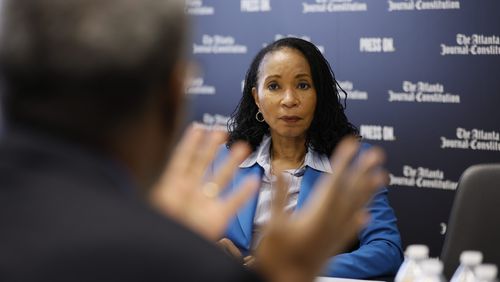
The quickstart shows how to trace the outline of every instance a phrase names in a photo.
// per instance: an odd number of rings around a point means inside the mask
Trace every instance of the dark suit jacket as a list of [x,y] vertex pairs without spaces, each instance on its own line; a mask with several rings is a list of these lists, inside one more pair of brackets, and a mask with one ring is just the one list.
[[0,281],[254,281],[259,279],[253,273],[249,273],[213,245],[174,222],[154,212],[134,194],[134,188],[124,169],[101,155],[73,144],[29,130],[13,130],[2,136],[0,143]]

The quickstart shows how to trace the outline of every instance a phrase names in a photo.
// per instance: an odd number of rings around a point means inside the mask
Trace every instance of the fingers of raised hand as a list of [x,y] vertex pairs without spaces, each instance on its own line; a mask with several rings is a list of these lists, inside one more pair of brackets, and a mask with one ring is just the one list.
[[385,159],[385,155],[381,149],[377,147],[373,147],[363,153],[355,164],[350,173],[351,174],[347,182],[348,189],[353,203],[353,208],[358,208],[364,206],[378,189],[383,185],[386,179],[386,171],[381,167]]
[[353,212],[363,206],[373,195],[377,188],[384,184],[386,177],[385,171],[381,167],[385,159],[385,155],[381,149],[377,147],[373,147],[363,152],[357,160],[352,162],[359,148],[359,143],[356,139],[347,137],[338,145],[332,160],[332,167],[334,171],[326,185],[330,186],[329,190],[328,197],[337,204],[339,201],[348,202]]
[[220,166],[218,170],[212,177],[210,182],[214,183],[221,188],[226,186],[229,181],[233,178],[235,173],[239,167],[239,164],[247,157],[250,152],[250,147],[245,143],[236,143],[232,145],[231,150],[229,155]]
[[257,178],[249,177],[245,179],[240,186],[231,193],[222,198],[218,197],[221,191],[233,177],[240,163],[248,156],[250,149],[248,145],[244,143],[235,143],[232,147],[229,155],[221,165],[210,181],[201,186],[201,201],[217,209],[217,217],[224,223],[218,226],[222,229],[215,231],[216,235],[223,231],[223,230],[230,220],[236,213],[255,193],[259,185],[259,181]]
[[205,132],[205,135],[201,143],[195,148],[193,148],[193,153],[190,165],[190,169],[192,177],[202,178],[206,173],[210,164],[213,162],[216,155],[221,145],[226,141],[227,137],[227,133],[219,130],[214,130],[209,132]]
[[346,246],[350,245],[356,237],[356,235],[362,227],[368,223],[369,219],[369,213],[365,210],[360,210],[352,215],[351,219],[343,224],[342,228],[337,229],[336,234],[336,241],[329,240],[332,244],[337,244],[332,246],[331,247],[329,255],[335,255],[342,252],[346,250]]
[[258,178],[254,177],[249,177],[244,180],[243,184],[235,191],[226,197],[221,201],[224,206],[223,210],[223,214],[226,218],[230,218],[234,216],[237,212],[256,192],[259,186],[260,182]]
[[331,165],[334,171],[332,175],[336,178],[340,177],[349,167],[351,164],[353,159],[357,152],[359,148],[359,142],[354,136],[349,136],[342,139],[337,146],[331,158]]
[[170,173],[176,175],[185,174],[192,162],[193,158],[196,153],[197,149],[203,140],[204,135],[205,131],[199,127],[194,125],[192,125],[187,128],[178,144],[175,149],[170,159],[170,164],[168,169]]
[[223,144],[227,137],[227,133],[217,130],[209,131],[196,124],[194,124],[188,127],[172,155],[169,169],[173,174],[182,175],[188,175],[194,179],[201,179],[206,172],[209,165],[213,160],[220,145]]
[[332,158],[332,165],[333,173],[327,176],[321,180],[313,197],[309,208],[317,210],[315,218],[318,222],[323,222],[325,229],[328,225],[333,230],[337,228],[335,225],[349,223],[357,213],[361,211],[377,189],[383,182],[385,178],[384,170],[380,168],[384,158],[383,152],[378,148],[372,148],[364,152],[357,161],[352,162],[359,148],[359,143],[357,139],[348,137],[340,142]]
[[288,184],[284,178],[281,172],[278,172],[276,176],[276,182],[275,180],[274,190],[272,191],[271,208],[271,224],[275,224],[280,221],[284,220],[284,217],[286,214],[285,208],[288,196]]
[[355,137],[346,137],[338,144],[331,158],[331,164],[333,171],[333,173],[323,178],[320,182],[320,190],[316,197],[323,198],[323,204],[330,207],[335,206],[338,202],[343,200],[343,194],[346,188],[345,186],[344,180],[349,170],[349,167],[359,147],[359,143]]

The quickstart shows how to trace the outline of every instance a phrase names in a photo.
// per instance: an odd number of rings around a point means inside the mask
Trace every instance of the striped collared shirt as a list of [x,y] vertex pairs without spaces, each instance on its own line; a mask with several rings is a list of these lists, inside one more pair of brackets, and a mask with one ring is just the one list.
[[[253,246],[255,247],[260,240],[259,231],[264,224],[269,220],[274,178],[271,173],[270,154],[271,137],[267,135],[263,139],[259,147],[244,161],[240,165],[241,168],[251,167],[256,163],[262,167],[264,171],[263,175],[255,214],[253,224],[253,229],[254,235]],[[293,211],[297,204],[300,187],[303,175],[307,166],[319,171],[331,174],[332,170],[328,157],[317,152],[309,147],[304,160],[304,165],[296,169],[285,170],[283,173],[284,178],[289,185],[288,194],[288,201],[285,210],[289,211]]]

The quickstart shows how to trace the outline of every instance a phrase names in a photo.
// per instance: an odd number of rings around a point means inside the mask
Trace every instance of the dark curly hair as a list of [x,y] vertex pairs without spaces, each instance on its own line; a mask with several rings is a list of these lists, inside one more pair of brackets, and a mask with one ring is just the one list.
[[311,70],[313,83],[316,90],[317,100],[313,121],[306,134],[306,143],[319,153],[330,155],[340,140],[347,135],[353,135],[360,136],[357,128],[349,122],[344,112],[346,100],[342,106],[339,89],[343,92],[346,98],[347,94],[338,84],[328,62],[315,45],[305,40],[297,38],[283,38],[263,48],[254,58],[246,74],[243,95],[237,107],[232,114],[228,124],[229,139],[226,144],[228,148],[237,141],[242,140],[248,142],[254,151],[258,147],[264,135],[269,133],[269,127],[267,123],[257,121],[255,117],[258,110],[252,95],[252,88],[257,86],[259,68],[262,60],[269,53],[285,48],[292,48],[302,53],[308,62]]

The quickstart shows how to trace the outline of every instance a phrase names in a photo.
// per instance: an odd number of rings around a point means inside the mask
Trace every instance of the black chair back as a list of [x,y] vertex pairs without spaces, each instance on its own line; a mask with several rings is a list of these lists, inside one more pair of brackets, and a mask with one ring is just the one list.
[[441,255],[441,259],[444,264],[444,274],[449,279],[459,264],[459,257],[462,251],[467,250],[479,250],[484,254],[484,263],[493,263],[500,267],[500,164],[482,164],[469,167],[461,176],[455,197],[451,213],[444,244]]

